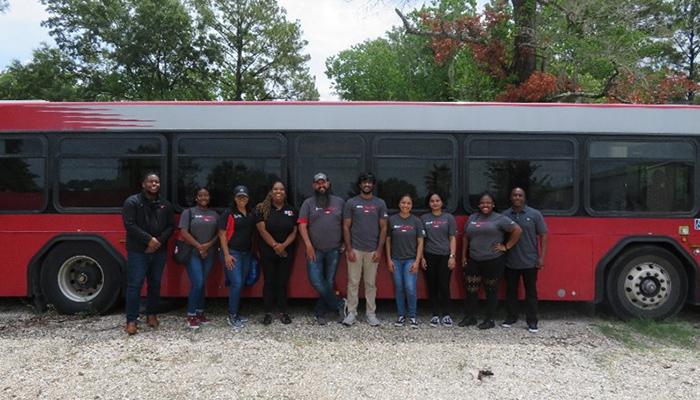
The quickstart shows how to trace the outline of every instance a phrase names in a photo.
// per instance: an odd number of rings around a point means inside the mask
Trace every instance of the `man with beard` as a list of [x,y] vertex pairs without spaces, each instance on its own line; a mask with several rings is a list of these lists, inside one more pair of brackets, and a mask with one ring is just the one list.
[[130,336],[137,333],[137,319],[139,314],[140,294],[144,281],[148,280],[147,304],[146,308],[147,324],[153,328],[157,328],[159,323],[156,315],[160,294],[160,282],[167,256],[167,242],[174,229],[174,211],[172,205],[164,199],[160,199],[160,179],[156,173],[148,172],[142,181],[142,192],[131,196],[126,199],[122,211],[123,221],[126,231],[126,244],[128,264],[127,269],[126,312],[126,331]]
[[308,277],[311,284],[320,295],[314,310],[316,322],[320,325],[327,324],[326,313],[330,311],[340,314],[345,310],[345,301],[335,295],[335,278],[342,240],[342,216],[344,201],[339,197],[332,195],[330,190],[331,182],[324,173],[318,172],[313,178],[314,195],[304,201],[300,209],[298,221],[300,233],[305,245]]
[[357,314],[359,284],[363,274],[366,305],[366,320],[372,326],[377,326],[381,324],[376,315],[376,278],[378,265],[387,235],[387,221],[388,217],[386,204],[383,200],[372,196],[376,180],[372,173],[364,173],[359,177],[357,182],[360,194],[348,200],[345,204],[343,215],[343,233],[348,265],[347,315],[343,321],[343,325],[350,326],[355,322]]

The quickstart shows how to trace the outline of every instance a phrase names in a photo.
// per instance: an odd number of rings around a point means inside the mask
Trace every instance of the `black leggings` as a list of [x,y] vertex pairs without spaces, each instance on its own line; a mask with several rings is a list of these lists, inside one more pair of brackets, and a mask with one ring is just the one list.
[[265,313],[273,313],[275,306],[275,302],[280,313],[287,313],[287,287],[294,256],[291,252],[285,257],[279,257],[274,252],[268,253],[262,250],[260,264],[261,264],[264,278],[263,293],[264,305]]
[[497,293],[498,283],[504,271],[505,267],[506,256],[503,255],[493,259],[481,261],[477,261],[470,258],[464,271],[466,290],[466,315],[470,317],[476,317],[477,304],[478,300],[478,292],[482,282],[486,296],[486,307],[484,320],[493,320],[498,303]]
[[424,255],[427,266],[425,273],[432,313],[433,316],[444,316],[450,314],[450,285],[451,271],[448,267],[449,255],[439,255],[427,252]]

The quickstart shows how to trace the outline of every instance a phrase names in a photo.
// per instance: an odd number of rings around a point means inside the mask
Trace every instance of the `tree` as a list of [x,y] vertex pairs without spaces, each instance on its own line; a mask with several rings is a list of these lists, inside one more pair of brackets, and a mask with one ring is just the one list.
[[700,53],[700,0],[674,0],[672,4],[672,12],[671,29],[673,30],[673,34],[672,38],[676,53],[675,61],[679,68],[684,71],[689,81],[695,84],[687,90],[687,99],[689,103],[693,103],[695,99],[695,92],[700,89],[697,85],[700,80],[700,75],[697,70],[697,64]]
[[276,0],[193,0],[201,23],[216,38],[222,53],[218,66],[221,77],[220,94],[224,99],[237,100],[267,100],[278,99],[317,100],[319,96],[314,79],[310,74],[306,64],[311,57],[303,52],[307,42],[301,38],[302,32],[298,21],[293,22],[287,21],[285,9],[279,7]]
[[28,99],[58,101],[76,101],[82,99],[82,89],[79,84],[77,76],[74,71],[75,67],[72,62],[68,59],[56,48],[52,48],[44,44],[33,52],[33,59],[25,66],[15,59],[0,75],[0,99]]
[[210,66],[219,56],[211,40],[195,24],[188,10],[180,0],[111,0],[86,2],[79,0],[42,0],[50,16],[42,25],[48,27],[61,52],[75,63],[75,72],[84,87],[85,100],[105,100],[138,99],[142,100],[169,99],[210,99],[214,97],[214,75]]

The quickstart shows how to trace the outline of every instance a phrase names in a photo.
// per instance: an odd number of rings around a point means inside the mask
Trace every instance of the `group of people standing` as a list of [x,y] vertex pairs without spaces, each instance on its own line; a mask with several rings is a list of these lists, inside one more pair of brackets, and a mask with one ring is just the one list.
[[[452,326],[450,286],[451,274],[456,266],[456,220],[445,209],[440,193],[431,193],[426,197],[430,211],[419,218],[412,213],[414,199],[408,194],[401,196],[398,206],[399,212],[390,217],[385,202],[374,195],[376,179],[370,172],[360,175],[357,182],[358,195],[345,201],[331,193],[331,181],[325,173],[317,173],[313,178],[313,195],[305,200],[298,212],[288,203],[284,182],[276,181],[263,201],[251,208],[248,188],[239,185],[234,188],[232,205],[220,215],[209,207],[209,191],[200,187],[196,193],[196,206],[185,210],[181,216],[179,226],[182,239],[192,247],[191,257],[186,266],[191,285],[187,307],[186,325],[194,330],[209,322],[204,313],[205,283],[218,252],[222,261],[229,289],[227,323],[236,328],[242,328],[247,320],[240,312],[240,294],[257,250],[264,277],[263,293],[265,314],[261,323],[272,324],[274,310],[282,324],[293,322],[287,311],[287,288],[293,261],[297,233],[301,236],[307,262],[308,280],[319,295],[314,310],[315,321],[320,325],[328,324],[328,313],[348,327],[358,320],[359,285],[364,284],[366,322],[373,327],[381,324],[376,314],[376,279],[380,260],[384,260],[393,277],[398,316],[393,325],[417,327],[417,282],[419,269],[424,269],[432,312],[431,326]],[[484,320],[477,326],[482,330],[494,327],[498,283],[505,271],[507,279],[507,300],[508,316],[501,326],[510,327],[517,323],[518,285],[522,276],[526,294],[526,323],[531,332],[537,332],[537,271],[542,268],[547,245],[547,229],[541,214],[525,204],[525,191],[515,187],[511,193],[512,207],[501,214],[494,212],[495,203],[492,195],[485,193],[481,196],[477,213],[471,215],[465,226],[461,256],[467,293],[464,316],[458,326],[477,325],[476,308],[479,289],[483,285],[487,300]],[[167,256],[165,244],[174,230],[174,212],[172,206],[159,196],[160,180],[156,173],[148,173],[142,183],[142,192],[128,198],[124,204],[123,218],[127,233],[128,262],[126,304],[127,333],[136,334],[141,286],[148,279],[146,322],[151,327],[158,327],[157,310],[162,272]],[[335,287],[335,276],[342,252],[346,255],[348,273],[347,300],[338,296]]]

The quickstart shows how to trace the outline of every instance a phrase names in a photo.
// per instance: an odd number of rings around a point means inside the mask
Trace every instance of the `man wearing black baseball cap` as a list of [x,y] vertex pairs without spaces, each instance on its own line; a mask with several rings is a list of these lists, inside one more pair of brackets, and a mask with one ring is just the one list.
[[313,178],[314,195],[304,201],[300,209],[298,221],[300,233],[305,245],[309,281],[319,294],[319,298],[314,309],[315,319],[320,326],[327,323],[325,316],[328,311],[340,314],[345,310],[345,300],[337,297],[335,293],[335,278],[342,240],[342,216],[344,201],[339,197],[332,195],[330,189],[331,184],[326,174],[319,171]]

